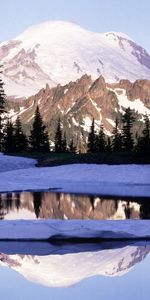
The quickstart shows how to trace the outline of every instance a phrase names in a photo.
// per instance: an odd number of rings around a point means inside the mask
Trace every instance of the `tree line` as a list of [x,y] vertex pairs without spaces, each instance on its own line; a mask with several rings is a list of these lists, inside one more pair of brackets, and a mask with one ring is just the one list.
[[[33,122],[32,128],[28,137],[23,131],[22,124],[18,115],[17,119],[13,125],[12,121],[9,118],[3,128],[3,131],[1,135],[1,150],[5,153],[19,153],[23,152],[46,153],[50,152],[51,150],[48,131],[46,126],[43,122],[38,106],[37,106]],[[75,148],[73,145],[73,140],[68,147],[67,143],[66,135],[62,135],[61,123],[59,118],[55,134],[55,139],[54,144],[53,151],[59,153],[71,152],[75,152]]]
[[149,117],[147,114],[144,116],[143,129],[141,133],[142,134],[136,133],[135,137],[134,139],[133,132],[133,126],[135,121],[134,112],[128,107],[125,111],[125,112],[120,121],[120,123],[117,117],[115,121],[115,126],[112,132],[112,134],[110,138],[105,135],[103,125],[100,126],[100,130],[98,134],[95,131],[95,123],[94,119],[93,119],[88,138],[87,148],[87,152],[91,153],[102,152],[123,152],[121,151],[130,152],[146,152],[146,153],[150,152],[150,122]]
[[[38,105],[35,112],[32,128],[28,137],[23,131],[22,124],[19,115],[18,116],[14,124],[13,124],[11,120],[7,115],[5,108],[6,106],[6,102],[4,90],[4,83],[0,78],[0,151],[7,153],[33,152],[36,153],[40,152],[43,153],[47,153],[51,151],[51,150],[58,153],[73,152],[80,152],[80,150],[73,139],[68,142],[66,135],[63,131],[62,125],[60,119],[58,119],[57,125],[54,137],[54,146],[50,148],[50,144],[48,132],[46,125],[43,122]],[[110,137],[106,136],[103,124],[101,124],[99,132],[95,131],[95,119],[92,120],[90,130],[86,141],[84,141],[85,145],[86,152],[90,153],[109,152],[119,152],[123,151],[130,152],[134,151],[143,152],[150,152],[150,121],[148,115],[144,115],[143,129],[141,134],[136,134],[136,140],[133,136],[133,127],[135,120],[136,122],[133,112],[130,108],[127,108],[121,119],[116,118],[114,128]]]

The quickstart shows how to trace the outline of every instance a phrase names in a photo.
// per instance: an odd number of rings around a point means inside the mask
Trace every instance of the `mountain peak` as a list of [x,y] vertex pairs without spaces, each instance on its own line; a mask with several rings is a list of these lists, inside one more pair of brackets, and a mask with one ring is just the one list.
[[115,37],[122,38],[126,40],[130,40],[133,41],[133,39],[126,34],[121,32],[109,31],[111,32],[106,32],[105,35],[106,36],[111,39],[114,39]]
[[48,21],[44,23],[30,27],[13,40],[0,44],[0,58],[1,62],[4,66],[4,79],[7,95],[14,95],[18,97],[26,97],[35,94],[39,89],[45,87],[47,82],[51,87],[60,84],[64,85],[69,83],[68,82],[76,80],[85,74],[90,75],[94,80],[101,75],[105,78],[106,82],[119,82],[120,79],[128,79],[133,82],[137,79],[150,79],[150,56],[145,50],[134,42],[126,35],[118,32],[99,33],[95,33],[87,30],[74,23],[63,21]]
[[51,21],[50,19],[50,21],[46,21],[46,22],[31,26],[26,29],[23,33],[16,37],[17,40],[21,40],[26,38],[30,38],[31,35],[34,38],[38,36],[38,38],[44,37],[48,35],[60,33],[60,34],[73,31],[77,30],[84,31],[79,25],[72,22],[67,21],[55,20]]

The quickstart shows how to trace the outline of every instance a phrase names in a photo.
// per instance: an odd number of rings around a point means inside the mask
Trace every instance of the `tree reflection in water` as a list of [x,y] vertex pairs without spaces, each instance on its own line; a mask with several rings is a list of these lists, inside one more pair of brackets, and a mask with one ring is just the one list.
[[96,219],[94,220],[103,219],[150,219],[150,204],[149,199],[135,198],[125,198],[115,197],[107,198],[99,196],[94,196],[80,195],[59,193],[41,192],[37,192],[33,193],[29,192],[21,192],[23,193],[1,194],[0,197],[0,218],[1,220],[5,219],[5,216],[10,214],[10,212],[15,212],[18,214],[24,209],[30,212],[30,219],[34,217],[42,219]]

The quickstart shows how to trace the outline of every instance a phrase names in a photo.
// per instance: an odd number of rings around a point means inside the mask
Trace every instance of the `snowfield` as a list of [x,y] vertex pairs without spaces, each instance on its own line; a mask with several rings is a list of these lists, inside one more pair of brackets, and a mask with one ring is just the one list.
[[53,167],[36,168],[36,160],[10,156],[5,156],[1,154],[0,157],[0,169],[1,173],[0,186],[0,192],[22,191],[29,190],[56,190],[61,192],[90,194],[128,196],[141,196],[150,197],[150,165],[105,165],[83,164],[76,164]]
[[34,167],[36,163],[36,160],[32,159],[30,159],[22,157],[8,156],[7,154],[6,156],[1,153],[0,154],[0,173],[2,172],[11,171],[19,169],[25,169]]

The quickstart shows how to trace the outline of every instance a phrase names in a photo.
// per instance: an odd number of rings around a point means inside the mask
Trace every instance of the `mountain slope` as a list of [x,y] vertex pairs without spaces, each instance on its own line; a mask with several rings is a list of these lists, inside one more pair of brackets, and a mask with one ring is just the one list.
[[8,96],[23,97],[31,96],[48,83],[52,87],[58,83],[65,84],[72,80],[75,80],[85,74],[90,74],[94,80],[101,75],[105,77],[107,82],[114,82],[124,78],[133,81],[137,79],[150,79],[150,57],[146,50],[141,47],[125,35],[121,33],[110,32],[102,34],[88,31],[75,24],[62,21],[51,21],[28,28],[26,31],[11,41],[0,43],[0,60],[4,67],[4,81],[6,84],[6,92]]

